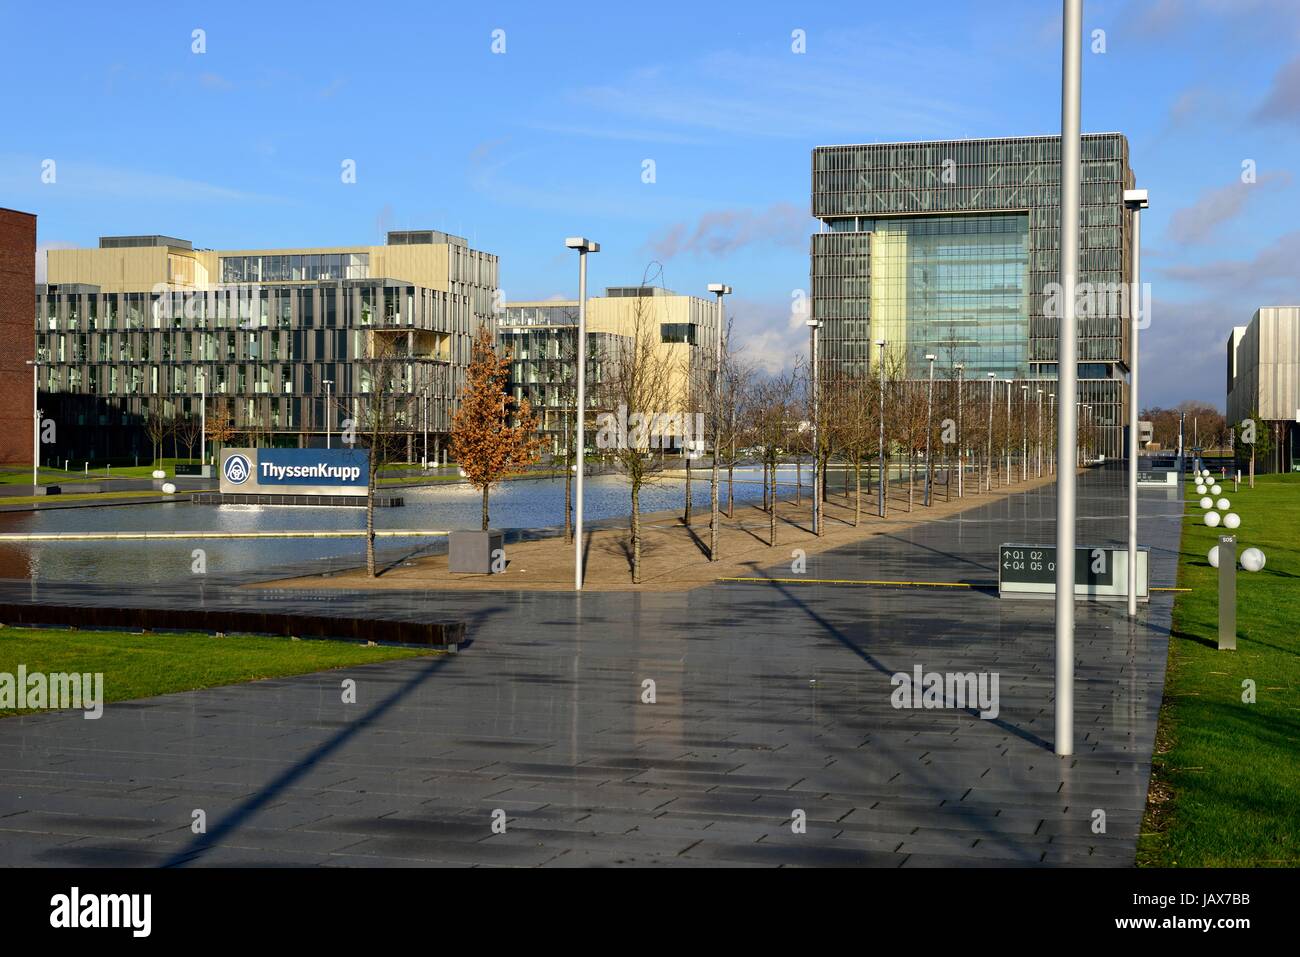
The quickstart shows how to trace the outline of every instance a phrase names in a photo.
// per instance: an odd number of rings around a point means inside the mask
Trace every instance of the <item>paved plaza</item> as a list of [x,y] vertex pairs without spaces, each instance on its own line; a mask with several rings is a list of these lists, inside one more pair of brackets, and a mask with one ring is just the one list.
[[[1077,606],[1076,755],[1063,760],[1053,754],[1053,603],[999,600],[993,587],[999,542],[1051,543],[1054,532],[1054,485],[809,557],[805,578],[952,581],[975,585],[967,589],[888,588],[804,583],[718,584],[675,594],[315,592],[238,590],[235,581],[165,587],[135,597],[104,587],[6,583],[3,600],[255,607],[268,601],[328,613],[465,619],[471,640],[461,653],[111,704],[98,722],[67,712],[0,720],[0,865],[94,866],[347,865],[651,866],[756,865],[1130,865],[1135,852],[1164,677],[1172,593],[1158,592],[1132,625],[1121,603]],[[1000,713],[987,721],[971,709],[895,710],[890,676],[917,667],[936,672],[997,672],[1000,682]],[[1079,479],[1079,545],[1119,544],[1125,537],[1123,471],[1094,469]],[[1174,585],[1182,507],[1177,491],[1141,492],[1142,545],[1150,547],[1153,585]],[[341,702],[343,679],[356,679],[357,703]],[[788,564],[752,573],[794,579]],[[206,834],[191,831],[194,810],[206,814]],[[1105,814],[1105,833],[1094,832],[1095,811]]]

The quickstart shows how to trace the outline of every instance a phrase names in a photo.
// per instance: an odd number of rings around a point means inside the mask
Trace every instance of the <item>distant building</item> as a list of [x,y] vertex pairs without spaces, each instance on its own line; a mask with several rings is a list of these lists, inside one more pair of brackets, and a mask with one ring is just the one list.
[[33,457],[34,418],[33,399],[33,371],[26,363],[33,355],[33,334],[30,309],[35,287],[36,243],[36,215],[0,207],[0,340],[4,348],[0,352],[0,464],[30,464]]
[[336,434],[345,418],[357,419],[371,388],[361,360],[380,337],[407,360],[398,390],[414,397],[398,427],[409,432],[411,454],[416,456],[427,424],[431,453],[445,443],[464,379],[474,333],[483,324],[494,330],[499,278],[497,257],[468,247],[464,239],[434,230],[389,232],[386,245],[291,249],[195,250],[187,240],[163,236],[102,237],[98,249],[50,250],[47,283],[36,291],[36,356],[40,363],[41,403],[57,423],[58,446],[47,454],[76,461],[148,455],[151,445],[141,425],[153,410],[172,422],[199,416],[201,395],[206,389],[208,417],[223,411],[243,439],[274,446],[324,446],[327,428]]
[[[927,375],[926,354],[936,355],[936,377],[961,364],[968,382],[993,374],[1036,393],[1057,378],[1058,318],[1047,314],[1051,285],[1060,282],[1060,136],[826,146],[812,150],[812,212],[824,227],[811,241],[811,315],[822,321],[818,351],[829,372],[862,378],[878,359],[872,343],[881,338],[912,379]],[[1134,185],[1126,137],[1116,132],[1081,137],[1080,282],[1098,292],[1099,309],[1078,321],[1078,401],[1090,407],[1086,419],[1099,429],[1101,454],[1122,457],[1129,354],[1127,298],[1131,285],[1130,214],[1124,207],[1123,192]]]
[[1266,461],[1257,460],[1257,467],[1267,471],[1291,471],[1300,447],[1300,372],[1300,306],[1259,308],[1247,325],[1234,328],[1227,342],[1227,416],[1229,424],[1239,428],[1243,419],[1256,415],[1271,428],[1273,453]]
[[[589,413],[615,410],[603,408],[601,387],[616,366],[619,356],[632,346],[638,323],[655,337],[658,353],[674,371],[672,408],[645,412],[679,413],[701,411],[700,390],[714,367],[718,326],[716,301],[677,293],[655,286],[607,287],[605,295],[587,298],[587,389]],[[574,364],[578,303],[576,299],[507,303],[503,320],[498,325],[498,343],[512,352],[509,392],[517,399],[527,398],[541,420],[541,429],[553,454],[567,454],[569,428],[576,432]]]

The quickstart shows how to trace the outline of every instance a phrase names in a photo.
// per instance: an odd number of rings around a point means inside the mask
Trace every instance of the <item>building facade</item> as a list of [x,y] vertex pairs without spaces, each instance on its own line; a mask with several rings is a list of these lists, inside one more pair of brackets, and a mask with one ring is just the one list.
[[[884,338],[889,359],[917,379],[927,374],[927,355],[935,355],[938,376],[961,364],[969,381],[990,374],[1035,389],[1056,378],[1059,291],[1060,167],[1060,136],[818,147],[812,153],[812,213],[823,225],[811,241],[811,315],[821,321],[819,356],[830,374],[864,377],[878,359],[874,341]],[[1112,458],[1123,455],[1124,406],[1129,362],[1128,302],[1131,289],[1130,214],[1124,207],[1123,192],[1134,185],[1126,138],[1117,132],[1082,137],[1080,285],[1095,292],[1078,318],[1078,398],[1099,430],[1098,452]]]
[[1235,327],[1227,342],[1227,416],[1229,424],[1238,427],[1244,418],[1259,417],[1270,430],[1272,452],[1261,460],[1257,457],[1257,468],[1268,471],[1290,471],[1300,449],[1300,374],[1300,306],[1266,307],[1257,310],[1247,326]]
[[[699,297],[678,294],[657,286],[607,287],[605,295],[587,298],[587,412],[615,411],[604,387],[615,376],[622,357],[630,353],[639,334],[649,336],[656,345],[657,354],[671,374],[671,408],[645,411],[676,413],[703,411],[702,392],[715,365],[718,312],[716,302]],[[574,412],[576,405],[575,379],[578,303],[576,299],[507,303],[497,342],[511,352],[510,394],[517,399],[526,398],[538,416],[549,452],[567,455],[569,429],[577,430]]]
[[4,347],[0,352],[0,464],[30,464],[33,457],[34,410],[33,405],[33,371],[27,364],[34,351],[29,309],[35,288],[36,242],[36,217],[32,214],[0,208],[0,340]]
[[[498,298],[498,257],[469,248],[464,239],[433,230],[389,232],[386,245],[307,249],[195,250],[188,241],[162,236],[103,237],[98,249],[53,250],[48,253],[48,284],[36,289],[36,347],[42,404],[58,426],[58,447],[47,454],[74,462],[149,456],[153,443],[151,421],[168,423],[166,447],[180,455],[193,454],[194,423],[203,404],[208,420],[225,417],[233,433],[253,445],[320,446],[349,419],[363,423],[371,397],[383,393],[394,431],[407,431],[414,458],[428,432],[432,451],[444,446],[468,365],[473,334],[485,323],[494,331]],[[371,378],[381,363],[390,381],[379,387]]]

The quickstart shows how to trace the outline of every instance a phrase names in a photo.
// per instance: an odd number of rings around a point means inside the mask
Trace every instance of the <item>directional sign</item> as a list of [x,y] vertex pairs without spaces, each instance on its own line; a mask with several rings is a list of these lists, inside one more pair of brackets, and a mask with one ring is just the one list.
[[[1004,597],[1052,597],[1055,593],[1056,571],[1056,550],[1054,546],[1018,544],[1002,544],[999,549],[999,594]],[[1077,597],[1104,600],[1126,599],[1127,579],[1127,552],[1125,548],[1081,546],[1076,548],[1075,567],[1075,593]],[[1147,551],[1138,550],[1138,598],[1145,600],[1147,596]]]

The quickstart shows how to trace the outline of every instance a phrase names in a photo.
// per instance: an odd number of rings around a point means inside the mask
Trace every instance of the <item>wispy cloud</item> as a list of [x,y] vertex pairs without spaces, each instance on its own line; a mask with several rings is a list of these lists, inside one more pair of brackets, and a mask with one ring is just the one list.
[[1287,171],[1276,171],[1259,176],[1255,183],[1235,182],[1223,187],[1208,189],[1201,194],[1193,205],[1175,210],[1171,216],[1166,234],[1176,242],[1184,244],[1200,243],[1212,239],[1220,227],[1237,218],[1243,213],[1249,200],[1271,185],[1289,185],[1292,177]]
[[55,157],[56,182],[44,185],[40,178],[42,160],[34,157],[9,155],[0,158],[0,190],[30,197],[39,193],[45,199],[53,195],[100,200],[109,199],[135,199],[154,202],[245,203],[278,204],[288,202],[280,197],[250,192],[228,186],[143,170],[110,167],[82,161],[75,157]]
[[806,246],[815,222],[806,212],[788,203],[777,203],[756,212],[747,208],[711,210],[702,214],[694,225],[683,222],[672,223],[645,247],[659,259],[666,261],[682,254],[704,254],[721,257],[753,244],[768,244],[798,248]]
[[1300,56],[1297,56],[1279,69],[1266,96],[1254,112],[1253,117],[1259,122],[1282,122],[1287,123],[1300,121]]

